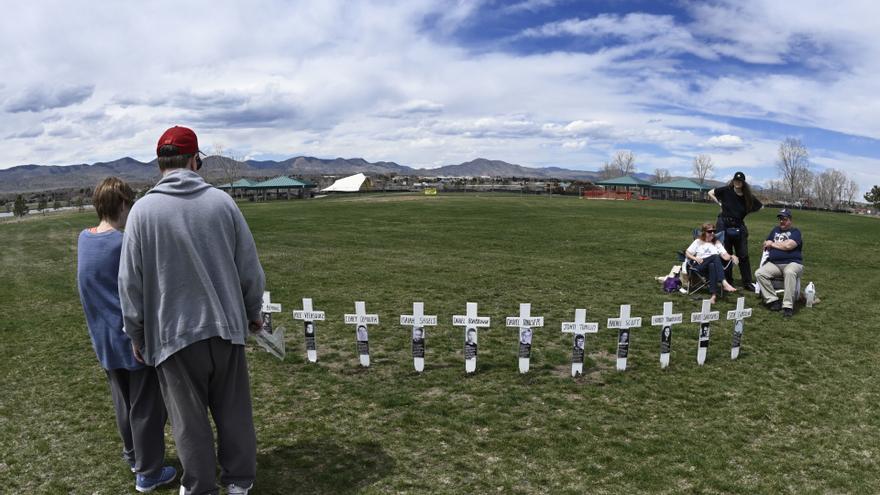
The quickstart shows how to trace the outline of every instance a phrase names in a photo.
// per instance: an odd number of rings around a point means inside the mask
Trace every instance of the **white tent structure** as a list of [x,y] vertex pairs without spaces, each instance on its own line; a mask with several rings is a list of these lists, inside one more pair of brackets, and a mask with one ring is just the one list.
[[321,192],[358,192],[366,179],[366,177],[362,172],[354,175],[336,180],[333,184],[328,187],[323,189]]

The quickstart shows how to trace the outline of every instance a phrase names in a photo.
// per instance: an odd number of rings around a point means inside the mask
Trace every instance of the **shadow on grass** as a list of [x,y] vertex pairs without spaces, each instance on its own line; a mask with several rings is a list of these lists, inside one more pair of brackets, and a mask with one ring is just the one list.
[[257,481],[259,493],[321,494],[325,493],[340,494],[356,493],[373,483],[387,476],[394,470],[395,462],[377,442],[359,442],[342,445],[330,439],[322,439],[314,441],[278,446],[265,453],[258,454],[257,460],[258,466]]

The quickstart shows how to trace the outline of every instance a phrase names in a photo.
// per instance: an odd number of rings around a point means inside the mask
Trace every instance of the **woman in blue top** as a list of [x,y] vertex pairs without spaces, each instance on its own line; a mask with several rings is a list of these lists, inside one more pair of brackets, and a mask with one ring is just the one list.
[[177,473],[172,466],[164,466],[164,427],[167,416],[155,369],[137,361],[131,349],[131,342],[123,329],[117,281],[124,225],[134,200],[133,191],[126,183],[115,177],[106,178],[94,189],[93,202],[100,221],[99,225],[82,231],[78,240],[77,284],[91,340],[99,362],[107,375],[114,405],[118,430],[123,442],[123,457],[136,475],[136,490],[146,492],[172,481]]

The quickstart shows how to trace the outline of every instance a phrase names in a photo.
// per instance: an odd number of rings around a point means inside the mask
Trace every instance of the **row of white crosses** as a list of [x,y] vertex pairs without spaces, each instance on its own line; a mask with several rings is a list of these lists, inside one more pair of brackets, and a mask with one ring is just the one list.
[[[478,328],[490,328],[491,321],[489,317],[479,316],[477,303],[467,302],[465,315],[453,315],[452,325],[464,327],[464,346],[465,368],[467,373],[475,373],[478,345]],[[413,363],[415,370],[421,373],[424,369],[426,327],[437,325],[438,319],[436,315],[424,315],[424,302],[414,302],[412,315],[400,315],[400,325],[411,327]],[[533,328],[544,327],[544,317],[531,315],[531,305],[523,302],[520,306],[519,316],[506,317],[506,327],[517,329],[519,337],[519,371],[526,374],[529,370]],[[586,334],[598,333],[599,323],[586,321],[587,309],[575,309],[575,321],[562,323],[561,332],[574,334],[571,368],[572,377],[583,373]],[[360,362],[363,367],[370,367],[368,326],[380,324],[378,314],[367,314],[365,301],[356,301],[354,314],[344,314],[344,324],[355,326],[357,346]],[[631,330],[642,326],[642,318],[630,316],[631,305],[621,305],[619,317],[607,319],[607,329],[618,329],[617,370],[626,370]],[[672,326],[684,322],[682,313],[673,314],[673,302],[664,302],[663,314],[651,316],[651,325],[661,327],[660,342],[660,368],[666,368],[669,364],[672,342]],[[311,299],[303,298],[303,310],[293,311],[293,318],[304,322],[307,357],[310,362],[317,362],[316,330],[315,321],[325,321],[325,312],[313,310]],[[691,313],[691,323],[700,323],[700,334],[698,342],[697,363],[702,366],[705,362],[710,338],[710,322],[719,320],[719,311],[711,311],[710,300],[703,300],[701,312]],[[744,319],[751,316],[753,310],[745,308],[745,297],[739,297],[736,310],[727,311],[727,320],[735,320],[731,359],[738,358],[744,327]],[[264,319],[269,319],[268,331],[271,335],[271,313],[281,312],[280,305],[270,303],[268,291],[264,296]],[[280,346],[283,354],[283,338]]]

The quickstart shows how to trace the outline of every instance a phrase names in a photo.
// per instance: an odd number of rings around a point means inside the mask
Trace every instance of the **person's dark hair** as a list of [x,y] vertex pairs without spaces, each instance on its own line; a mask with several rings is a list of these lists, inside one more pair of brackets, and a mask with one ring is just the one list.
[[135,194],[129,185],[117,177],[108,177],[101,181],[95,188],[93,194],[93,204],[100,220],[116,221],[122,209],[123,205],[133,206]]
[[[742,186],[743,198],[745,202],[746,212],[751,212],[753,208],[754,202],[754,196],[748,183],[744,180],[742,180]],[[728,184],[729,188],[732,189],[734,188],[733,181],[732,179]]]
[[187,164],[194,154],[179,154],[179,147],[172,145],[163,145],[158,150],[158,164],[161,171],[170,169],[185,168]]

